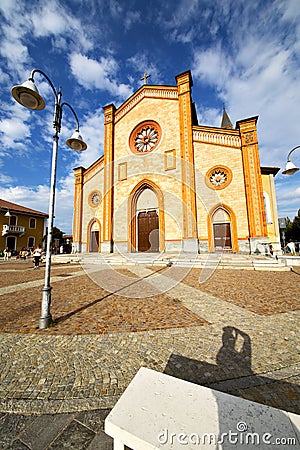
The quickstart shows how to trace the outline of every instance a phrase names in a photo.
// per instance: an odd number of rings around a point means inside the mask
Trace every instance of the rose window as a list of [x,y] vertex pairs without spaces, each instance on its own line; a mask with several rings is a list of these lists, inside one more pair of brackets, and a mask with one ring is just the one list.
[[144,154],[150,152],[155,149],[159,142],[161,137],[161,131],[160,127],[156,122],[152,121],[148,121],[142,123],[135,127],[130,136],[129,145],[133,153],[138,154]]
[[90,206],[94,207],[98,206],[101,201],[101,193],[98,191],[93,191],[89,196],[88,203],[89,201]]
[[232,174],[231,170],[227,167],[220,166],[216,166],[212,168],[207,172],[205,179],[207,186],[211,188],[212,189],[223,189],[229,185],[232,179]]
[[135,144],[134,144],[138,152],[147,152],[151,150],[155,147],[156,143],[158,140],[158,132],[154,129],[156,128],[152,127],[148,126],[149,127],[143,128],[138,134],[137,132],[137,136],[135,139]]
[[220,170],[216,170],[210,177],[210,182],[214,185],[219,186],[226,182],[227,180],[227,173],[224,173],[226,172]]

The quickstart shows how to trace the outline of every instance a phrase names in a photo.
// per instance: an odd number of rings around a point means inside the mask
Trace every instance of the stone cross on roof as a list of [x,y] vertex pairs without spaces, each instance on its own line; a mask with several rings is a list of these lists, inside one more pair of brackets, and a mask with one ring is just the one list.
[[147,77],[148,79],[151,75],[146,73],[146,71],[143,76],[144,77],[140,77],[142,78],[140,79],[144,81],[144,85],[148,84],[147,83]]

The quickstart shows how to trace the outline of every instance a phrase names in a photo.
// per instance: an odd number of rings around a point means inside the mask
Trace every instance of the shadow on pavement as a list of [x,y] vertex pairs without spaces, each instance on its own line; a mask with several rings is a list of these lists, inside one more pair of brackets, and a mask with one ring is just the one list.
[[194,383],[201,385],[253,401],[277,408],[284,409],[300,415],[300,387],[296,384],[257,375],[252,371],[251,364],[251,341],[249,335],[234,327],[227,326],[223,328],[222,345],[216,356],[216,360],[217,364],[213,364],[202,361],[191,359],[181,355],[172,354],[169,359],[166,367],[163,373]]
[[88,304],[81,307],[63,316],[54,319],[53,324],[58,324],[63,322],[67,320],[73,316],[79,313],[92,307],[105,299],[106,299],[115,295],[115,294],[119,294],[130,287],[136,285],[146,279],[153,276],[158,273],[164,270],[166,268],[164,267],[163,267],[159,269],[150,274],[140,278],[136,279],[131,283],[129,283],[122,287],[113,291],[113,292],[107,294],[100,298],[93,301]]

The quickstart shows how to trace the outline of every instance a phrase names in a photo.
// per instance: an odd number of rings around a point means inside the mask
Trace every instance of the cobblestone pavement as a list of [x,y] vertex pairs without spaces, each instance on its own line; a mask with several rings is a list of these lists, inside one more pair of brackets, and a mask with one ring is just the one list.
[[[164,268],[134,265],[123,268],[95,268],[87,274],[78,264],[52,265],[52,312],[55,324],[46,330],[39,330],[37,326],[39,318],[44,269],[33,271],[31,262],[18,261],[0,264],[0,449],[112,449],[111,439],[103,433],[103,420],[141,366],[144,366],[245,398],[300,414],[299,299],[300,272],[263,272],[236,270],[216,270],[210,279],[199,285],[200,269]],[[112,289],[107,291],[107,279]]]

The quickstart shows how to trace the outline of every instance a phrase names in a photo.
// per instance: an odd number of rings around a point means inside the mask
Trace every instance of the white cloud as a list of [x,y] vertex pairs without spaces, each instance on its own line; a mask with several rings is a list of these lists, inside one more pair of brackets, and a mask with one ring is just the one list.
[[49,188],[43,185],[40,185],[35,187],[25,186],[18,186],[5,188],[1,186],[0,189],[0,198],[19,204],[26,207],[35,209],[39,211],[47,213],[49,208],[44,206],[49,204]]
[[36,38],[51,36],[57,37],[56,44],[56,48],[59,48],[59,44],[62,44],[62,51],[65,47],[65,43],[67,38],[78,48],[81,48],[84,52],[92,49],[93,45],[87,36],[80,20],[74,15],[68,13],[67,9],[63,7],[61,3],[55,0],[51,0],[44,3],[40,9],[39,7],[37,13],[35,10],[31,13],[30,17],[33,27],[33,32]]
[[15,147],[23,148],[25,145],[26,139],[30,138],[31,134],[30,127],[28,123],[30,116],[30,112],[24,108],[22,108],[17,103],[12,105],[6,105],[5,109],[6,113],[6,117],[4,116],[0,121],[0,131],[2,143],[2,151],[6,149],[17,148]]
[[292,220],[297,213],[298,209],[300,209],[300,174],[296,173],[298,174],[291,177],[286,177],[283,175],[279,177],[276,183],[276,187],[277,201],[280,206],[279,209],[279,217],[288,217]]
[[[141,76],[145,72],[151,75],[151,78],[148,79],[148,84],[158,84],[164,81],[163,80],[159,70],[155,64],[151,61],[152,56],[148,56],[146,52],[140,52],[129,58],[128,57],[127,64],[128,66],[133,68],[134,71]],[[142,81],[140,81],[139,85],[142,85]]]
[[[300,73],[299,66],[295,62],[295,40],[289,39],[286,43],[282,37],[285,31],[279,29],[276,34],[266,33],[262,25],[269,17],[270,11],[268,10],[263,12],[266,16],[257,14],[255,21],[251,22],[247,21],[241,23],[242,33],[236,34],[230,21],[228,25],[229,33],[235,33],[234,46],[227,47],[223,44],[205,49],[199,48],[195,49],[192,71],[194,78],[215,88],[221,101],[225,103],[232,122],[256,115],[260,116],[258,126],[261,160],[263,165],[283,165],[288,150],[300,141],[300,129],[298,124],[300,97]],[[248,34],[243,33],[246,27],[245,22],[247,22]],[[270,29],[279,25],[270,23]]]
[[58,6],[56,2],[49,2],[43,5],[41,9],[39,8],[38,12],[34,12],[31,16],[31,19],[33,27],[33,32],[36,37],[46,36],[51,35],[55,35],[63,33],[70,23],[63,9],[58,10]]
[[26,72],[25,67],[31,65],[32,59],[28,49],[28,40],[39,39],[51,36],[54,49],[59,50],[66,50],[66,40],[71,48],[81,51],[87,51],[92,49],[93,45],[79,19],[68,12],[66,7],[56,0],[49,0],[46,2],[42,2],[39,6],[22,1],[14,2],[8,2],[9,8],[6,1],[3,6],[3,0],[0,8],[7,22],[2,23],[2,36],[0,44],[0,54],[7,63],[8,68],[20,77]]
[[141,15],[139,11],[128,11],[125,15],[124,22],[124,26],[126,31],[127,31],[136,23],[141,21]]
[[10,185],[15,182],[16,182],[16,179],[10,176],[6,175],[2,173],[0,173],[0,182],[2,185],[2,186],[6,185]]
[[70,65],[72,73],[77,80],[77,82],[87,89],[92,89],[106,90],[112,95],[123,99],[129,97],[133,92],[130,86],[122,83],[118,83],[115,79],[116,73],[118,69],[118,65],[115,59],[111,56],[106,57],[101,57],[99,61],[89,58],[86,56],[79,53],[72,53],[70,57]]
[[[0,198],[4,199],[11,202],[19,204],[23,206],[37,210],[48,214],[49,197],[50,193],[49,187],[45,185],[39,185],[37,186],[22,186],[6,187],[0,186]],[[72,230],[73,202],[73,194],[74,180],[72,184],[71,175],[70,178],[60,181],[58,189],[56,189],[55,204],[55,213],[54,226],[56,226],[66,233],[69,234]]]

